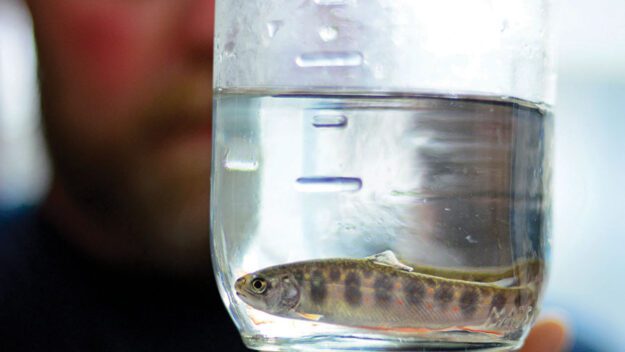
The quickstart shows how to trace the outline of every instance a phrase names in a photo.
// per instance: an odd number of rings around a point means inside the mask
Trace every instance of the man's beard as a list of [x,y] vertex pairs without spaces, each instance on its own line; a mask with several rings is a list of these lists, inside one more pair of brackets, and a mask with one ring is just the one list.
[[[160,91],[146,99],[136,110],[122,112],[129,121],[124,127],[129,129],[118,134],[121,138],[106,140],[83,135],[79,132],[91,119],[108,118],[97,114],[66,119],[63,114],[76,112],[63,106],[63,99],[57,99],[58,89],[42,79],[41,93],[44,128],[51,156],[56,180],[71,198],[97,226],[101,227],[108,236],[119,237],[120,243],[128,242],[141,249],[141,255],[135,259],[139,265],[161,267],[167,270],[186,270],[190,267],[209,267],[209,219],[210,133],[210,72],[208,78],[204,75],[188,75],[184,79],[174,80]],[[82,126],[68,126],[67,121],[79,121]]]

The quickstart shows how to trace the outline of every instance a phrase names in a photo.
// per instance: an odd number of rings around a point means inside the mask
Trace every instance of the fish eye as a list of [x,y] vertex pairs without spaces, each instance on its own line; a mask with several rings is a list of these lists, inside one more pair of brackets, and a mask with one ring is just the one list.
[[251,281],[251,287],[254,292],[261,294],[265,292],[267,287],[267,281],[261,278],[256,278]]

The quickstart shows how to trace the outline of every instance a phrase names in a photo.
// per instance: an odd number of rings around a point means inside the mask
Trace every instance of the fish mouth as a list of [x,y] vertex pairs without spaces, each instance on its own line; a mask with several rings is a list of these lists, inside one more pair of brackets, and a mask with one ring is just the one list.
[[237,297],[237,298],[246,303],[248,303],[248,302],[250,298],[247,294],[243,291],[236,290],[235,293]]
[[237,279],[234,286],[235,286],[235,291],[238,296],[243,296],[244,288],[247,282],[247,281],[246,277],[239,277],[241,278]]

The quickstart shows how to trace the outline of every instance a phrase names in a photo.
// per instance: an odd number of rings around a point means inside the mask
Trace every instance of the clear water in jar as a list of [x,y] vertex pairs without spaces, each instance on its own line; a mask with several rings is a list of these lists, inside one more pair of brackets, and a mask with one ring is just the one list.
[[[397,93],[363,94],[356,92],[219,91],[214,100],[214,138],[211,201],[211,228],[213,261],[222,296],[248,347],[267,350],[316,349],[377,349],[508,350],[519,345],[537,313],[550,227],[550,165],[551,115],[546,107],[517,99],[480,96],[453,96]],[[497,292],[516,287],[531,288],[535,298],[517,305],[525,318],[512,318],[493,309],[483,323],[472,323],[470,329],[459,324],[443,329],[414,322],[419,329],[410,330],[411,322],[401,329],[378,329],[345,319],[339,324],[280,316],[252,307],[237,296],[234,285],[238,277],[274,265],[329,258],[360,259],[389,250],[402,262],[425,274],[460,281],[452,286],[463,290],[484,284],[493,290],[477,297],[491,310]],[[457,292],[445,309],[459,309],[462,292]],[[424,291],[435,304],[440,284]],[[443,308],[431,308],[434,321]],[[512,311],[514,298],[507,299]],[[339,295],[330,299],[345,299]]]

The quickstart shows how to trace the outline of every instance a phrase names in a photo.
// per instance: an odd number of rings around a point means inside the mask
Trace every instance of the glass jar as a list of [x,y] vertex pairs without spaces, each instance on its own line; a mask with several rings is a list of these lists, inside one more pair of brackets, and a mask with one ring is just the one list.
[[450,0],[434,1],[394,0],[217,0],[216,7],[214,130],[211,200],[211,231],[214,268],[222,297],[248,347],[265,350],[320,349],[425,349],[510,350],[520,346],[538,311],[544,279],[550,229],[551,128],[554,78],[549,45],[548,0]]

